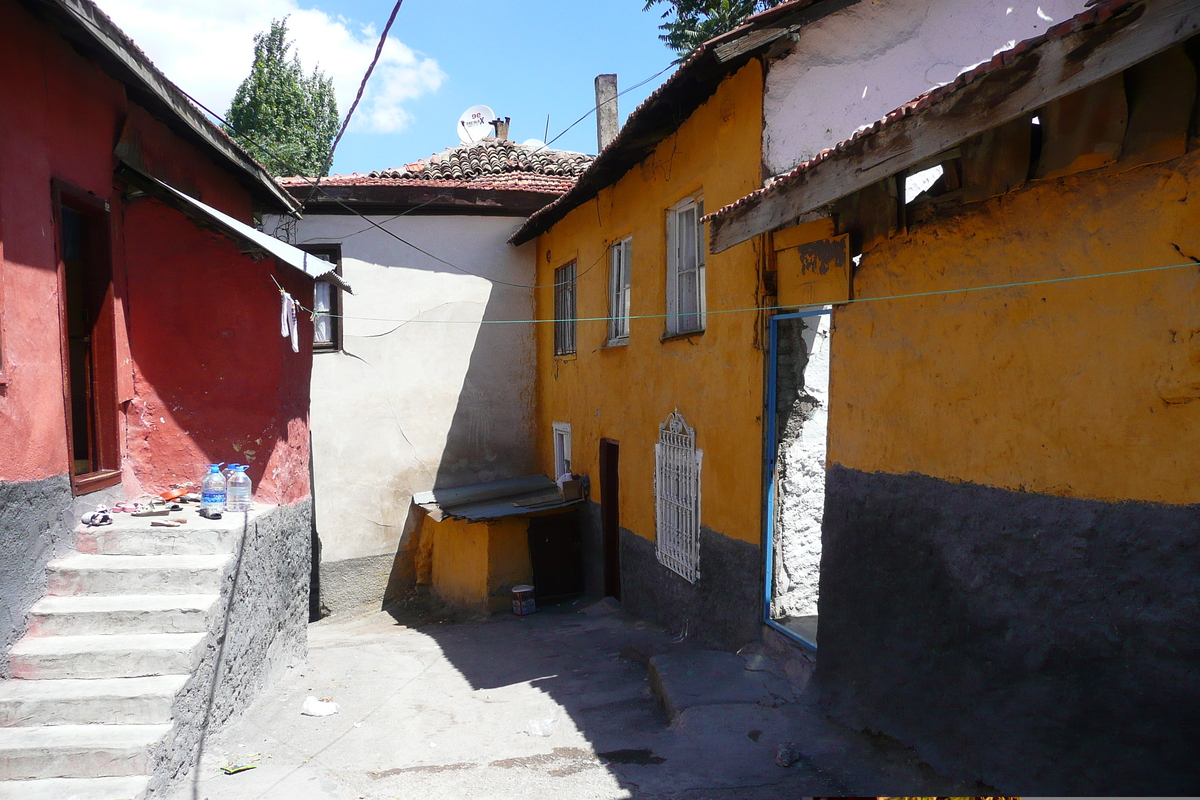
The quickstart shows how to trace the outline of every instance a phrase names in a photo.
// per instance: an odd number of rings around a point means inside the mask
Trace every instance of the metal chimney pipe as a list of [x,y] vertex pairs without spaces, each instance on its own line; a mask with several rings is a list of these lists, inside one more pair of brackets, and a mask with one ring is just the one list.
[[603,151],[612,140],[617,136],[619,129],[619,121],[617,95],[617,74],[600,74],[595,79],[596,111],[598,152]]

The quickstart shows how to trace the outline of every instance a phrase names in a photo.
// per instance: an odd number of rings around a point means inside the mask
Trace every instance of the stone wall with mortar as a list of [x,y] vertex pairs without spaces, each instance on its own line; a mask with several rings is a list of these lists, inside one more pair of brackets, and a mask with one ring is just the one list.
[[[195,767],[202,740],[248,707],[263,689],[281,679],[289,669],[302,664],[307,656],[308,597],[310,570],[311,500],[292,505],[273,507],[250,513],[241,547],[223,580],[220,606],[225,612],[214,616],[210,623],[210,638],[198,668],[174,702],[175,730],[155,755],[155,781],[160,790],[182,779]],[[225,515],[236,525],[241,515]]]
[[0,678],[9,677],[8,654],[12,646],[25,635],[28,625],[28,610],[45,595],[46,580],[45,567],[52,559],[69,554],[73,549],[75,528],[84,512],[119,499],[122,488],[118,487],[77,498],[72,496],[70,480],[65,474],[36,481],[18,482],[0,482]]
[[773,592],[771,618],[817,615],[825,484],[826,440],[828,417],[829,348],[830,316],[778,321],[776,407],[777,477],[773,539]]

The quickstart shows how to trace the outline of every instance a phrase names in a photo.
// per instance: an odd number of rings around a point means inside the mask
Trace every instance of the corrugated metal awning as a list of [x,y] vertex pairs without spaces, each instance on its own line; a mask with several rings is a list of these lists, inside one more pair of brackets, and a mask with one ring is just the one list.
[[157,196],[197,221],[217,229],[237,243],[243,252],[274,257],[284,264],[298,270],[315,279],[320,279],[333,284],[350,293],[353,289],[335,271],[335,265],[317,256],[308,253],[241,222],[197,200],[154,177],[138,171],[139,183],[147,183]]
[[583,500],[565,500],[554,481],[543,475],[532,475],[523,477],[413,494],[413,502],[425,509],[437,522],[446,517],[477,521],[536,514],[578,504]]

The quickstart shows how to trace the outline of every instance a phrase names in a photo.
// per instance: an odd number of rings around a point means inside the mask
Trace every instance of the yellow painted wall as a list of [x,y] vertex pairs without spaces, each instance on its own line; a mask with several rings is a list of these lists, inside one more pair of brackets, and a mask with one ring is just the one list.
[[[698,447],[703,450],[701,523],[726,535],[754,543],[760,540],[763,359],[754,345],[756,314],[713,312],[756,307],[758,244],[756,240],[707,258],[707,325],[704,334],[662,342],[666,322],[661,318],[632,319],[629,345],[606,348],[607,328],[603,321],[578,323],[576,356],[555,358],[551,323],[537,326],[539,463],[546,475],[553,472],[552,422],[571,422],[573,471],[592,476],[592,500],[601,500],[598,478],[598,446],[602,436],[620,441],[621,525],[648,539],[654,539],[654,449],[659,426],[676,407],[697,431]],[[666,210],[677,202],[702,191],[706,212],[717,209],[757,188],[761,183],[762,79],[760,63],[752,61],[731,77],[648,158],[595,198],[572,211],[538,240],[536,307],[538,319],[553,319],[553,270],[575,259],[578,277],[578,316],[588,318],[607,316],[608,245],[632,235],[631,315],[666,314]]]
[[[532,582],[532,569],[528,547],[528,517],[519,517],[472,523],[448,517],[439,522],[425,515],[418,536],[421,546],[418,562],[425,558],[429,562],[428,581],[434,594],[445,602],[460,606],[494,611],[509,607],[512,585]],[[416,571],[420,583],[423,571],[419,562]]]
[[[1200,298],[1200,266],[1167,271],[838,307],[832,343],[830,461],[863,471],[916,472],[940,478],[1090,499],[1200,503]],[[1170,162],[1121,172],[1120,165],[1033,184],[895,238],[867,253],[854,276],[854,295],[860,298],[1102,273],[1183,263],[1200,257],[1200,199],[1200,158],[1194,152]]]
[[433,535],[432,560],[432,590],[437,597],[451,604],[476,607],[487,603],[488,593],[488,522],[470,523],[450,517],[436,523],[427,517],[425,524],[431,526]]
[[489,603],[492,611],[511,607],[511,589],[513,585],[532,584],[532,570],[528,542],[529,519],[522,517],[500,519],[488,523],[489,546],[488,553],[488,587]]

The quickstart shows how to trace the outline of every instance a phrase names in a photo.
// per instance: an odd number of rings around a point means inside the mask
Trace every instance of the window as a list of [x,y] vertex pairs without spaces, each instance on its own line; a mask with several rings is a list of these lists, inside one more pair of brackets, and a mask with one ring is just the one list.
[[[319,279],[314,282],[314,339],[313,346],[314,352],[325,352],[342,350],[342,305],[341,290],[331,283]],[[342,275],[340,244],[298,245],[298,247],[308,253],[336,265],[334,273]]]
[[554,279],[555,325],[554,326],[554,343],[556,355],[567,355],[576,353],[576,263],[572,262],[556,269]]
[[571,471],[571,425],[567,423],[554,422],[553,426],[555,471],[555,479]]
[[666,334],[670,336],[685,333],[703,331],[705,323],[705,245],[703,225],[700,221],[704,213],[702,199],[693,196],[668,210],[667,223],[668,250],[667,255],[667,317]]
[[684,418],[676,410],[660,427],[659,437],[655,450],[656,552],[658,561],[693,584],[699,577],[698,567],[700,534],[700,477],[702,452],[695,449],[695,431],[686,425]]
[[630,295],[631,275],[631,237],[610,246],[609,287],[609,302],[608,341],[610,345],[627,343],[629,336]]
[[118,422],[116,347],[108,203],[86,191],[55,181],[53,188],[59,266],[60,320],[65,366],[64,386],[72,483],[77,495],[111,486],[120,481]]

